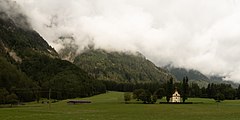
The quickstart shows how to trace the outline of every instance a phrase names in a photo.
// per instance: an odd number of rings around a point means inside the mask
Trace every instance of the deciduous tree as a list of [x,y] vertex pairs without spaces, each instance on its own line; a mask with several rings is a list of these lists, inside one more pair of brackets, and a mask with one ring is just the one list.
[[11,106],[14,104],[18,103],[18,98],[16,94],[12,93],[12,94],[6,96],[6,103],[11,104]]

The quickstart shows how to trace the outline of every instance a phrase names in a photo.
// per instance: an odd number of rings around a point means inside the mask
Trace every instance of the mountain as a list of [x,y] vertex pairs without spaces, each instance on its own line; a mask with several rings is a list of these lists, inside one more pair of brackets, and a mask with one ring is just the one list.
[[99,50],[88,49],[83,53],[79,55],[75,58],[74,63],[75,64],[81,68],[89,72],[90,75],[99,80],[110,80],[120,82],[142,83],[147,82],[162,82],[160,83],[166,82],[166,80],[170,79],[171,75],[163,70],[164,69],[159,68],[139,53],[131,54],[133,53],[113,52],[108,52],[104,50],[98,49]]
[[3,13],[0,12],[1,19],[0,19],[1,33],[0,40],[1,52],[4,53],[8,53],[15,61],[19,62],[26,57],[28,57],[37,53],[46,55],[50,57],[58,57],[58,53],[50,46],[48,44],[37,32],[30,29],[27,29],[19,27],[18,26],[11,18],[8,18],[7,14]]
[[200,72],[196,70],[191,69],[189,70],[182,68],[175,68],[171,67],[173,68],[166,68],[167,70],[175,76],[177,80],[182,80],[184,76],[188,76],[189,79],[196,80],[208,80],[208,77],[207,77],[203,74]]
[[206,86],[210,83],[221,84],[221,83],[230,84],[235,88],[239,87],[237,83],[234,83],[230,81],[224,81],[224,77],[216,76],[207,76],[200,72],[200,71],[192,69],[188,70],[184,68],[179,68],[173,67],[169,65],[167,66],[165,66],[164,69],[165,69],[175,76],[175,77],[178,81],[182,81],[183,79],[183,77],[188,76],[189,80],[193,83],[197,83],[199,86],[204,87],[208,87]]
[[[57,99],[63,99],[77,97],[82,97],[89,96],[105,92],[106,90],[105,85],[89,76],[86,72],[70,62],[60,59],[58,53],[35,31],[31,27],[28,23],[24,15],[20,14],[14,14],[17,16],[13,17],[11,16],[4,11],[0,9],[0,76],[0,91],[5,91],[16,94],[21,101],[31,101],[36,99],[38,100],[43,97],[48,97],[48,91],[52,88],[52,98]],[[1,97],[5,95],[0,92]],[[0,104],[4,102],[5,101],[0,101]]]

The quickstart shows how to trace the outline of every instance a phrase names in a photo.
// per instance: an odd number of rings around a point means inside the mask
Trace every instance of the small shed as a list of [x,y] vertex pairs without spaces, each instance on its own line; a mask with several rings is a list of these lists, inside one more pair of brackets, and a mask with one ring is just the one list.
[[91,103],[91,101],[85,100],[70,100],[66,103],[73,104],[78,104]]
[[180,102],[181,100],[180,94],[179,94],[177,90],[174,91],[176,92],[172,95],[171,102]]

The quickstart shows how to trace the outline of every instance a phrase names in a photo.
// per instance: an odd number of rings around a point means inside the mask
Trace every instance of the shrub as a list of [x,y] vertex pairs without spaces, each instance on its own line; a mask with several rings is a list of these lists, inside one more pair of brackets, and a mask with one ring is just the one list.
[[124,94],[124,99],[125,103],[126,103],[131,100],[131,93],[127,92],[126,92]]

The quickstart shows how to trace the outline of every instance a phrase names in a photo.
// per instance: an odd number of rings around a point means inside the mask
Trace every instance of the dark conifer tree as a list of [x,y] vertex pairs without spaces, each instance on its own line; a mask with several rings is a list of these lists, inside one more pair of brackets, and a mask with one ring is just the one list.
[[169,102],[171,97],[173,93],[173,80],[172,76],[168,82],[167,81],[166,92],[166,98],[167,102]]
[[236,96],[239,100],[240,98],[240,84],[237,89],[237,94],[236,92],[237,95]]
[[188,86],[189,88],[188,83],[188,77],[187,76],[183,78],[183,82],[182,87],[183,91],[182,89],[182,95],[183,103],[184,103],[188,96],[189,91],[188,90]]

